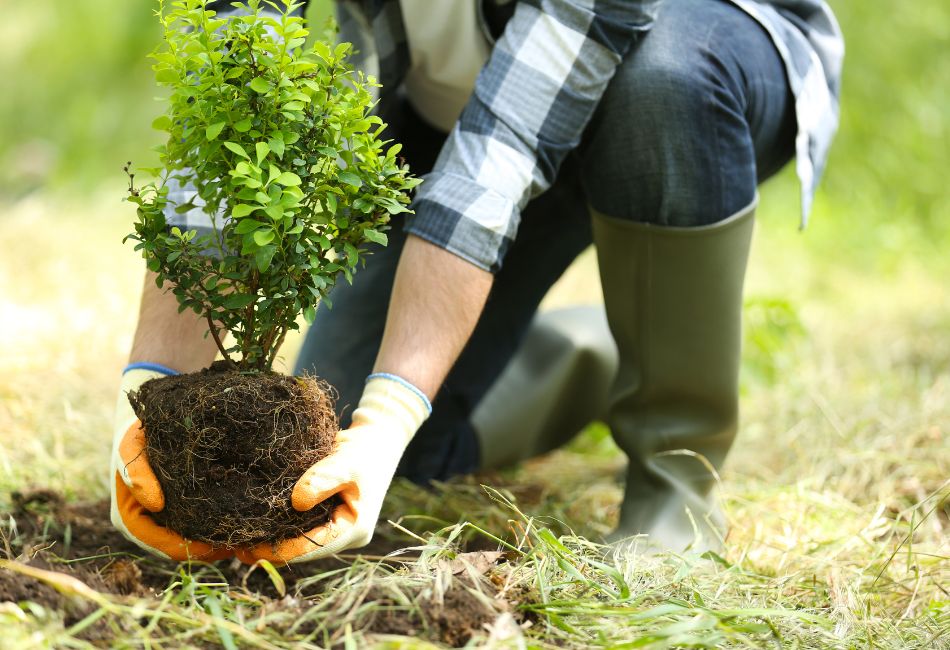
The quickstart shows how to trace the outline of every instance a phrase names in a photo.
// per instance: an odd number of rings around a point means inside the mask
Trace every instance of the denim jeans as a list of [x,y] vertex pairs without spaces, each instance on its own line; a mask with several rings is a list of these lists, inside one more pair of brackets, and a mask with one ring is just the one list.
[[[589,205],[606,215],[664,226],[690,227],[718,222],[748,205],[755,197],[757,184],[784,166],[793,155],[796,129],[793,101],[780,57],[766,32],[750,16],[723,0],[680,0],[664,3],[652,29],[625,59],[610,84],[578,148],[567,158],[553,187],[527,205],[515,243],[508,252],[475,331],[433,403],[433,412],[403,455],[397,474],[421,483],[473,471],[479,464],[478,440],[468,418],[513,356],[546,292],[591,240]],[[313,372],[336,386],[342,426],[347,426],[380,346],[395,269],[406,236],[395,227],[388,247],[375,247],[352,285],[338,285],[332,295],[333,309],[321,308],[307,336],[295,370]],[[422,122],[404,101],[390,101],[383,110],[388,136],[404,144],[403,152],[417,176],[431,169],[445,136]]]

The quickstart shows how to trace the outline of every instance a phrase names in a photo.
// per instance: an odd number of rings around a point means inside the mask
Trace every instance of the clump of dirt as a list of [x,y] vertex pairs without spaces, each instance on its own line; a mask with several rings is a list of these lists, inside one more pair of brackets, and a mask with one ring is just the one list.
[[148,459],[159,480],[165,496],[165,508],[152,516],[157,522],[189,538],[233,548],[299,536],[328,521],[339,500],[336,496],[303,513],[295,510],[291,503],[291,494],[295,483],[308,468],[330,453],[338,426],[329,385],[311,378],[296,378],[274,373],[248,374],[232,370],[219,362],[202,372],[152,379],[128,397],[145,430]]
[[415,590],[404,584],[400,589],[403,598],[409,596],[413,603],[410,607],[402,604],[391,594],[380,588],[371,589],[366,599],[378,609],[365,631],[375,633],[408,636],[418,636],[454,647],[465,646],[476,634],[483,633],[504,613],[513,611],[508,600],[497,598],[498,588],[492,581],[463,575],[454,578],[446,592],[439,599],[425,587]]
[[69,504],[58,492],[41,488],[12,493],[13,511],[0,516],[13,521],[18,534],[20,561],[38,567],[69,573],[99,591],[123,595],[144,595],[163,590],[167,585],[172,574],[158,562],[140,564],[131,558],[143,554],[141,549],[124,538],[111,524],[109,500]]
[[[79,621],[93,610],[94,606],[87,601],[65,595],[54,588],[33,577],[10,571],[0,571],[0,602],[33,602],[49,610],[61,612],[65,623],[69,625]],[[50,566],[46,563],[41,561],[35,561],[30,565],[43,570],[50,570]],[[72,575],[68,570],[59,572],[68,575]]]
[[[147,594],[140,569],[137,581],[124,585],[130,591],[124,591],[112,583],[108,577],[109,565],[129,560],[102,557],[100,553],[135,548],[110,527],[107,501],[93,515],[87,506],[78,507],[68,506],[58,493],[45,489],[12,493],[13,511],[2,516],[12,523],[18,537],[10,541],[22,552],[20,557],[3,557],[37,569],[75,578],[97,591],[126,594],[130,593]],[[33,602],[47,609],[61,614],[66,625],[76,623],[95,609],[94,603],[65,594],[37,578],[10,570],[0,570],[0,602]],[[92,570],[82,563],[66,563],[50,550],[55,547],[59,551],[67,550],[70,554],[100,556],[103,570]],[[168,576],[162,576],[161,587],[168,583]]]

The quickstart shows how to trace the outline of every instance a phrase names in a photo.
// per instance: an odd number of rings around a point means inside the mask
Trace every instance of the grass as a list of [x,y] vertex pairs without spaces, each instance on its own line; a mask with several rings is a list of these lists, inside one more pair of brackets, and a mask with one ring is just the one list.
[[[936,55],[950,44],[950,8],[937,0],[917,2],[914,11],[896,12],[858,0],[834,0],[848,40],[842,127],[809,230],[796,232],[797,190],[789,172],[765,186],[748,278],[741,431],[719,487],[731,525],[725,553],[700,557],[624,555],[598,543],[616,522],[623,460],[603,426],[593,425],[567,448],[512,471],[445,484],[429,492],[398,482],[387,499],[375,546],[364,554],[300,571],[137,561],[158,591],[118,597],[102,588],[102,577],[129,563],[121,553],[60,563],[45,547],[62,554],[83,528],[61,528],[42,515],[39,530],[27,530],[22,520],[0,517],[0,578],[28,571],[36,584],[53,584],[68,595],[0,604],[0,644],[3,648],[438,647],[465,642],[481,647],[647,647],[950,648],[950,318],[949,200],[942,175],[949,165],[950,58]],[[15,91],[0,111],[0,399],[0,513],[12,510],[11,491],[39,485],[62,492],[70,504],[107,496],[107,454],[117,379],[128,351],[141,275],[141,261],[119,242],[130,221],[118,168],[129,156],[140,162],[151,138],[146,128],[155,110],[144,52],[151,48],[152,25],[127,3],[115,1],[68,9],[13,9],[0,40],[0,72]],[[593,254],[587,252],[547,299],[545,306],[599,301]],[[285,370],[301,341],[287,342]],[[72,572],[81,566],[99,566],[103,575]]]

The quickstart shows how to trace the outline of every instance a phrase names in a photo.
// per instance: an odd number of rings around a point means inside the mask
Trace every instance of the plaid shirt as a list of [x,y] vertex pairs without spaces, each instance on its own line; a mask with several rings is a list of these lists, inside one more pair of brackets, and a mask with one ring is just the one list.
[[[565,157],[577,144],[618,64],[640,35],[650,28],[660,0],[532,0],[519,2],[476,82],[474,92],[448,139],[435,166],[417,192],[407,230],[485,269],[496,272],[515,236],[523,206],[551,186]],[[801,184],[802,227],[805,223],[838,121],[838,100],[843,44],[838,25],[828,6],[820,0],[730,0],[760,23],[770,35],[785,64],[798,118],[797,171]],[[379,79],[386,94],[397,89],[410,63],[399,3],[394,0],[348,0],[340,5],[340,39],[353,42],[360,54],[354,65]]]
[[[523,206],[551,186],[566,155],[575,147],[618,65],[639,36],[649,29],[661,0],[520,0],[477,79],[474,91],[442,150],[437,163],[417,192],[407,230],[485,269],[496,272],[516,234]],[[843,47],[840,31],[830,8],[821,0],[729,0],[752,16],[769,33],[786,66],[790,89],[795,96],[798,125],[796,170],[801,183],[802,226],[806,225],[813,198],[838,121],[838,100]],[[340,39],[354,43],[353,64],[382,83],[383,101],[398,88],[411,62],[398,0],[344,0],[338,3]],[[502,6],[511,0],[477,0]]]

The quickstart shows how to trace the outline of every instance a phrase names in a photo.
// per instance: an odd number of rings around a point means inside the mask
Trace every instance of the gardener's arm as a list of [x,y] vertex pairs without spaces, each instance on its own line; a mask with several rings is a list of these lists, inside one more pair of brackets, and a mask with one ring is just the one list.
[[409,236],[398,266],[383,339],[374,369],[375,373],[388,373],[405,379],[433,398],[471,335],[483,308],[493,281],[492,274],[453,254],[418,237]]
[[179,313],[179,304],[173,293],[166,289],[159,289],[155,282],[156,276],[155,272],[147,271],[142,293],[138,322],[133,340],[129,362],[158,364],[182,373],[194,372],[207,367],[213,362],[217,353],[217,348],[213,340],[205,335],[208,329],[206,320],[189,310]]

